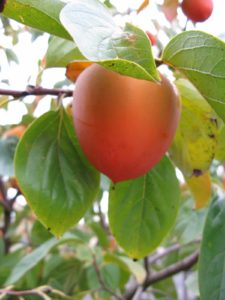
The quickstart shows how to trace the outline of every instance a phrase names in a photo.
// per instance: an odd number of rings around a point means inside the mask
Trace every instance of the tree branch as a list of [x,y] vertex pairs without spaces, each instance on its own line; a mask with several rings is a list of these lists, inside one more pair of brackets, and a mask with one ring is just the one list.
[[[155,273],[151,273],[149,277],[145,280],[142,286],[144,292],[149,286],[150,286],[155,283],[165,279],[182,271],[185,271],[189,269],[194,265],[197,263],[199,255],[199,254],[198,250],[191,255],[180,261],[176,263],[171,265],[164,269],[160,271]],[[129,300],[131,300],[135,294],[139,286],[139,284],[131,289],[124,295],[124,299]]]
[[197,251],[191,255],[180,261],[176,263],[171,265],[163,270],[151,275],[146,282],[144,286],[144,290],[149,286],[154,283],[160,281],[178,273],[182,271],[185,271],[189,269],[198,262],[199,252]]
[[39,86],[35,87],[35,86],[34,86],[31,85],[27,86],[26,90],[14,90],[4,89],[0,89],[0,95],[13,96],[14,98],[27,97],[25,96],[36,95],[42,96],[47,95],[51,95],[56,96],[65,95],[66,97],[70,97],[73,95],[73,91],[72,90],[64,89],[60,89],[52,88],[52,89],[40,87]]
[[40,296],[44,299],[48,299],[46,297],[46,295],[52,293],[58,295],[62,298],[66,299],[70,299],[72,298],[68,296],[59,290],[53,288],[49,286],[41,286],[36,288],[28,290],[23,290],[17,291],[19,290],[13,290],[10,288],[0,289],[0,295],[8,295],[21,297],[24,296],[33,295]]
[[169,247],[164,249],[161,253],[154,253],[148,257],[148,262],[149,264],[153,264],[160,259],[172,253],[180,250],[181,248],[189,246],[193,244],[196,244],[201,242],[201,239],[197,239],[192,241],[191,241],[188,243],[183,245],[179,244],[174,244]]
[[7,238],[7,234],[11,221],[11,214],[13,210],[14,201],[15,202],[17,197],[21,194],[18,190],[16,194],[12,199],[8,199],[4,183],[2,179],[2,177],[0,177],[0,193],[2,197],[2,199],[0,199],[0,206],[1,204],[3,208],[3,212],[4,218],[3,225],[1,228],[1,232],[4,243],[5,250],[5,254],[6,254],[10,251],[9,250],[11,243],[11,242],[8,236]]

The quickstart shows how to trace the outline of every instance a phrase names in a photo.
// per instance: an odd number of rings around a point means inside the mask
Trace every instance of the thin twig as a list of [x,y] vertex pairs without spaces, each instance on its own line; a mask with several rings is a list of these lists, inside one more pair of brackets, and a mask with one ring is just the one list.
[[1,232],[4,244],[4,251],[6,255],[9,251],[10,245],[11,244],[10,240],[7,236],[7,232],[9,228],[11,220],[11,207],[9,201],[8,202],[5,186],[1,176],[0,179],[0,192],[3,198],[2,198],[0,202],[3,207],[3,225],[1,229]]
[[172,245],[169,247],[164,249],[161,253],[157,253],[157,252],[148,257],[148,262],[149,264],[153,264],[160,259],[174,252],[178,251],[183,248],[189,246],[193,244],[196,244],[201,242],[201,239],[197,239],[183,245],[181,244],[176,244]]
[[17,291],[19,290],[13,290],[8,288],[2,289],[0,289],[0,295],[7,295],[16,296],[18,297],[31,295],[42,296],[45,300],[46,295],[50,293],[56,294],[65,299],[70,299],[72,298],[68,296],[62,292],[58,290],[54,289],[49,286],[41,286],[36,288],[28,290],[23,290]]
[[19,195],[22,194],[18,190],[16,194],[12,199],[8,199],[4,183],[2,179],[2,177],[0,177],[0,194],[2,195],[2,199],[0,201],[0,205],[2,205],[3,209],[3,221],[4,219],[3,225],[1,228],[2,237],[4,242],[4,249],[6,255],[8,253],[10,248],[11,242],[7,234],[11,221],[11,214],[13,210],[13,207],[14,203]]
[[116,298],[114,299],[120,300],[124,300],[124,298],[123,298],[119,295],[118,295],[107,286],[103,278],[102,277],[101,272],[99,268],[98,263],[97,263],[95,255],[93,253],[93,265],[99,282],[103,290],[104,290],[110,294]]
[[149,261],[148,257],[145,257],[144,260],[144,267],[146,271],[146,279],[144,280],[148,280],[148,278],[149,278],[151,273]]
[[40,96],[49,95],[58,96],[62,94],[63,94],[67,97],[71,97],[73,94],[73,90],[61,89],[51,88],[53,89],[47,88],[43,88],[43,87],[28,85],[30,86],[27,86],[26,90],[14,90],[4,89],[0,89],[0,95],[12,96],[15,98],[19,98],[28,96],[33,95]]

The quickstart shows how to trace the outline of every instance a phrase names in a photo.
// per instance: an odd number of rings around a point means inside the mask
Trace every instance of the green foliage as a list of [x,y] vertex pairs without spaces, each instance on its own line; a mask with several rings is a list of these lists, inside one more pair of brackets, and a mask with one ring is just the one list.
[[7,138],[1,138],[0,141],[0,175],[3,176],[13,176],[14,174],[13,162],[15,150],[18,140],[16,137],[9,137]]
[[83,55],[90,61],[100,62],[105,67],[118,72],[123,75],[127,75],[142,79],[157,81],[159,80],[159,76],[155,66],[150,44],[146,34],[138,28],[130,24],[126,24],[124,30],[117,26],[111,15],[99,1],[95,0],[82,1],[75,1],[68,4],[62,9],[60,16],[61,21],[72,37]]
[[35,28],[48,33],[68,39],[70,39],[70,37],[59,21],[59,14],[62,8],[64,7],[65,3],[59,0],[38,0],[40,1],[32,0],[18,0],[14,1],[6,1],[2,12],[5,17],[11,18],[21,23]]
[[144,257],[156,248],[171,228],[175,220],[179,203],[179,185],[173,167],[168,158],[164,157],[150,172],[145,175],[134,180],[120,183],[111,188],[110,194],[109,215],[110,224],[112,231],[118,242],[127,252],[131,257],[136,258]]
[[170,41],[164,50],[162,58],[164,62],[165,62],[182,72],[196,87],[202,95],[209,103],[218,115],[225,121],[225,97],[224,99],[225,89],[224,81],[225,73],[225,45],[223,41],[207,33],[199,31],[188,31],[179,34]]
[[95,199],[99,185],[99,175],[86,161],[81,153],[77,143],[71,121],[62,108],[56,112],[52,111],[47,113],[37,120],[33,122],[23,137],[18,146],[15,160],[15,172],[20,186],[26,196],[27,200],[41,222],[52,232],[58,236],[60,236],[71,226],[80,220]]
[[[32,42],[42,36],[42,32],[50,33],[47,54],[37,64],[36,84],[41,85],[47,68],[64,68],[74,61],[87,61],[96,62],[113,71],[136,78],[158,82],[160,77],[155,63],[164,65],[165,74],[170,69],[176,79],[175,83],[182,102],[182,113],[176,135],[169,151],[170,159],[166,156],[146,175],[133,180],[112,185],[106,177],[99,174],[89,163],[80,150],[71,119],[71,98],[64,99],[65,91],[60,89],[70,84],[64,76],[55,86],[59,89],[56,100],[53,96],[48,112],[36,118],[38,109],[47,99],[43,94],[25,100],[30,87],[18,98],[14,93],[13,100],[7,93],[0,96],[0,113],[9,114],[11,101],[17,99],[23,103],[26,113],[21,119],[21,123],[29,126],[20,141],[14,137],[7,137],[3,134],[14,124],[3,125],[2,119],[0,130],[0,299],[15,299],[19,297],[5,294],[7,290],[23,291],[31,290],[32,294],[21,297],[26,300],[51,299],[135,299],[142,296],[148,299],[180,300],[177,291],[183,288],[186,295],[193,294],[203,300],[224,300],[224,237],[225,204],[223,195],[225,174],[223,164],[225,157],[225,127],[222,120],[225,120],[225,67],[225,47],[223,41],[205,32],[189,30],[176,34],[181,28],[178,20],[166,28],[156,20],[148,20],[158,33],[154,54],[162,53],[162,57],[153,57],[152,47],[144,30],[127,22],[138,15],[131,10],[120,14],[109,0],[74,0],[67,4],[59,0],[9,0],[0,2],[2,13],[0,17],[0,33],[11,38],[11,48],[1,43],[0,48],[6,63],[19,63],[15,44],[20,41],[20,34],[25,32],[29,35]],[[177,166],[185,178],[203,173],[212,179],[212,203],[197,210],[189,186],[176,176]],[[187,258],[200,249],[200,263],[194,267],[195,261],[185,266]],[[169,38],[175,35],[166,46],[161,38],[162,31]],[[1,78],[0,83],[10,88],[11,78]],[[180,275],[181,286],[172,275],[184,272],[184,281]],[[149,1],[143,1],[141,15],[148,7]],[[10,22],[9,17],[25,25],[21,26]],[[117,24],[117,20],[124,17],[123,27]],[[164,0],[164,7],[171,1]],[[197,277],[199,275],[200,297]],[[0,70],[4,69],[0,60]],[[178,2],[174,1],[176,10]],[[214,157],[220,161],[215,162]]]
[[73,235],[67,234],[59,240],[58,241],[55,237],[47,241],[37,248],[31,253],[26,256],[25,256],[16,264],[12,270],[10,275],[5,284],[10,285],[15,283],[21,278],[30,270],[38,264],[48,253],[52,248],[58,245],[63,243],[72,241],[73,242],[80,242],[80,241],[77,237]]
[[82,55],[79,50],[76,46],[74,42],[59,38],[60,37],[52,37],[49,42],[48,50],[46,54],[46,66],[47,68],[54,67],[64,67],[70,62],[74,60],[86,60]]
[[224,235],[225,225],[224,227],[225,209],[225,201],[224,197],[220,197],[216,196],[213,200],[209,209],[208,215],[207,217],[203,235],[203,239],[201,247],[199,267],[199,281],[201,297],[202,300],[215,299],[224,299],[224,290],[225,286],[224,279],[225,248],[224,241],[221,237]]

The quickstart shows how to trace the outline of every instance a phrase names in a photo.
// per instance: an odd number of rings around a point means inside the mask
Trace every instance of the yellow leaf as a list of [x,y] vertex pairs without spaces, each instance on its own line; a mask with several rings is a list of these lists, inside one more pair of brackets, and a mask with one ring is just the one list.
[[208,172],[207,172],[200,176],[193,176],[189,178],[186,178],[186,181],[195,200],[195,208],[198,209],[205,207],[208,203],[211,197],[211,178]]
[[186,177],[190,177],[193,175],[200,175],[209,169],[210,166],[215,155],[218,141],[219,129],[219,120],[215,113],[206,101],[192,85],[186,80],[180,79],[176,82],[182,101],[182,111],[179,125],[177,129],[176,135],[171,148],[170,149],[170,154],[172,159],[181,171]]
[[143,10],[148,6],[150,1],[148,0],[144,0],[143,2],[137,10],[137,13],[139,13]]

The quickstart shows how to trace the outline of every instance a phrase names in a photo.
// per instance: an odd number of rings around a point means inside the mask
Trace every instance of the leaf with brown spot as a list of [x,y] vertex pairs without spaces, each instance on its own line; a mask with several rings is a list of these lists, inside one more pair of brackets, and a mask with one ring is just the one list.
[[66,70],[66,77],[73,82],[75,82],[78,77],[83,70],[84,70],[92,64],[92,62],[88,62],[84,61],[86,62],[73,62],[68,64]]

